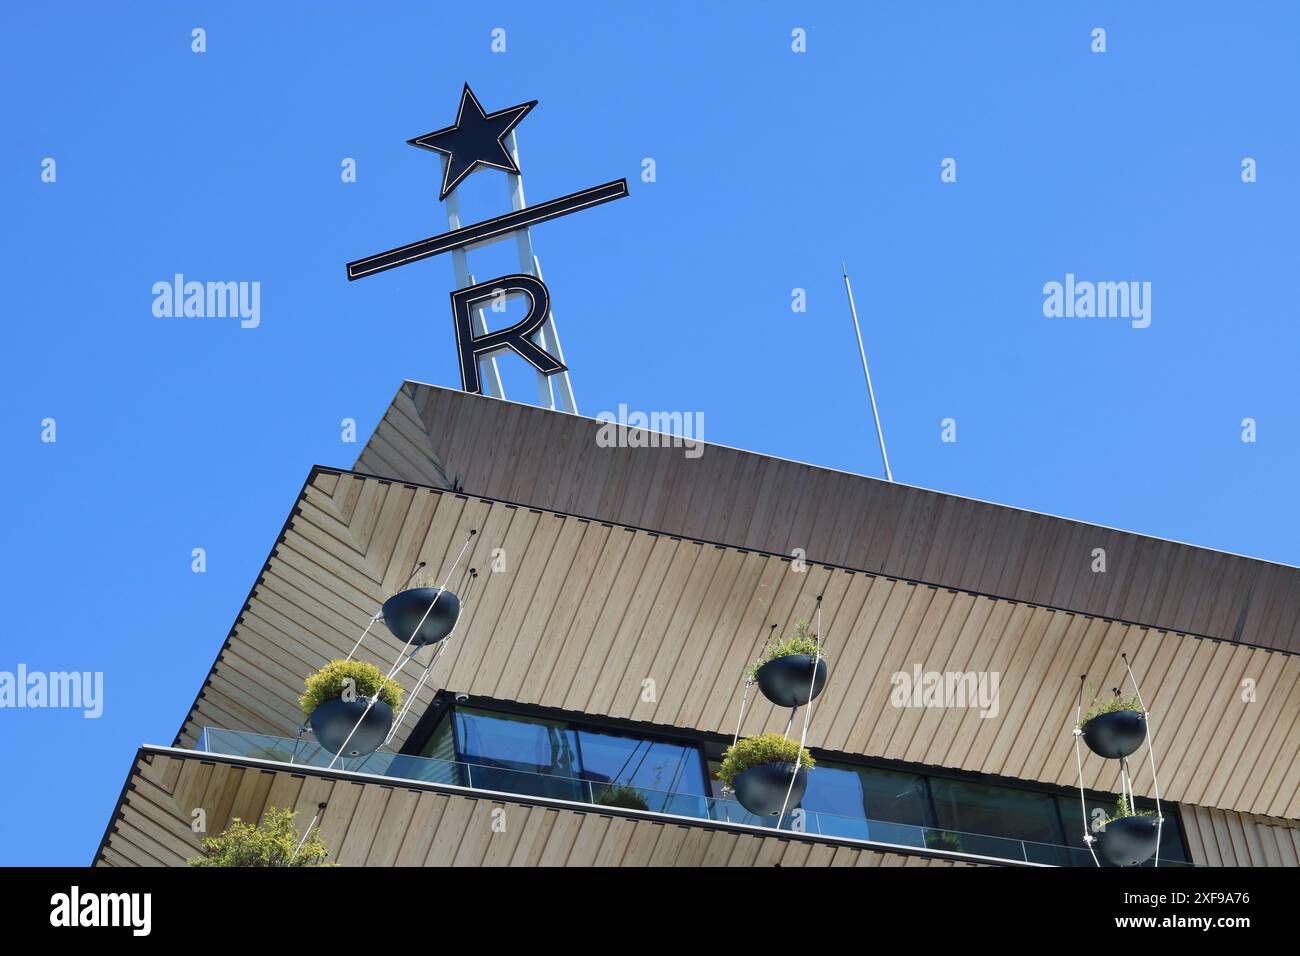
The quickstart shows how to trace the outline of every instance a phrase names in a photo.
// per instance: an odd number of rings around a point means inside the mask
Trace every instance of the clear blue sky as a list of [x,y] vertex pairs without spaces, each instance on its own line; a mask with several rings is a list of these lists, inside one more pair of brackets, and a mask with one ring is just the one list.
[[[29,5],[7,10],[0,38],[0,236],[8,329],[2,380],[5,629],[0,636],[0,669],[104,671],[105,716],[95,721],[67,711],[0,711],[0,863],[88,863],[140,742],[170,743],[313,462],[350,467],[360,446],[341,444],[339,421],[352,416],[365,439],[404,378],[457,386],[447,256],[348,284],[343,263],[442,230],[437,157],[404,141],[450,123],[466,80],[489,111],[538,98],[518,132],[531,202],[626,175],[631,198],[534,229],[581,408],[704,411],[707,440],[867,474],[881,473],[838,263],[850,264],[897,480],[1289,563],[1300,563],[1294,495],[1300,460],[1296,296],[1298,13],[1294,4],[1072,3],[763,4],[743,15],[680,2],[550,12],[538,4],[161,3]],[[151,287],[179,272],[192,279],[261,282],[261,327],[226,320],[154,318]],[[1082,279],[1152,283],[1152,322],[1044,318],[1042,286],[1069,273]],[[503,212],[504,175],[483,172],[465,186],[474,213]],[[208,573],[190,572],[193,547],[207,549]],[[207,29],[207,53],[191,53],[191,28]],[[1241,182],[1242,158],[1258,160],[1258,183]],[[1107,53],[1090,52],[1092,28],[1107,29]],[[342,158],[356,158],[358,182],[340,182]],[[957,159],[957,183],[939,182],[944,157]],[[807,289],[807,313],[791,312],[791,289]],[[940,442],[940,421],[957,420],[957,443]],[[1244,417],[1258,420],[1258,442],[1240,441]],[[643,157],[656,160],[657,183],[640,182]],[[57,419],[57,444],[40,441],[45,417]],[[807,30],[807,53],[791,52],[793,28]],[[494,27],[505,28],[507,53],[490,52]],[[43,158],[57,160],[57,182],[41,182]]]

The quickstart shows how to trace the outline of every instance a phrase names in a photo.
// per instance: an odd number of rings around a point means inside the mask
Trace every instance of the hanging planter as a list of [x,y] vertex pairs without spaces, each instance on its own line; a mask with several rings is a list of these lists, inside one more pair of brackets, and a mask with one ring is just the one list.
[[1159,835],[1159,822],[1157,817],[1149,811],[1137,811],[1129,807],[1128,802],[1121,796],[1115,815],[1108,819],[1095,834],[1097,854],[1112,866],[1138,866],[1150,859],[1156,852]]
[[765,697],[778,707],[791,708],[805,705],[820,694],[826,682],[828,670],[826,659],[818,655],[817,641],[809,631],[809,623],[801,621],[796,624],[794,635],[769,644],[749,671],[749,676],[755,679]]
[[815,762],[808,750],[780,734],[770,733],[738,741],[725,752],[718,778],[735,792],[737,798],[744,808],[757,816],[778,816],[784,807],[787,812],[797,807],[803,798],[807,784],[807,774]]
[[393,595],[383,605],[382,614],[386,626],[400,642],[417,647],[433,644],[445,639],[452,632],[460,613],[460,601],[451,591],[432,586],[416,586]]
[[[366,662],[334,660],[306,679],[306,691],[299,700],[302,712],[309,721],[316,739],[328,752],[347,757],[362,756],[373,752],[383,743],[392,725],[394,711],[400,704],[403,690],[395,681],[386,678],[379,668]],[[378,689],[379,697],[367,711],[369,699]]]
[[1135,752],[1147,738],[1147,723],[1139,701],[1136,696],[1127,699],[1115,696],[1101,702],[1095,699],[1086,712],[1080,726],[1086,744],[1095,754],[1106,759],[1126,758]]

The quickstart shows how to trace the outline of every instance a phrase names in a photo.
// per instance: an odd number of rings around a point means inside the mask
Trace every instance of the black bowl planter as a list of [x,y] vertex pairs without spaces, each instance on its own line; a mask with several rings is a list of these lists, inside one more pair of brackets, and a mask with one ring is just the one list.
[[815,699],[821,692],[827,679],[827,664],[825,658],[818,659],[814,672],[813,656],[806,654],[794,654],[771,659],[756,671],[756,678],[761,691],[767,699],[779,707],[790,708],[807,704],[811,698]]
[[1157,817],[1141,815],[1117,818],[1108,822],[1096,835],[1098,856],[1113,866],[1137,866],[1151,858],[1156,850],[1159,831]]
[[1130,710],[1122,710],[1096,715],[1082,726],[1083,737],[1089,749],[1099,756],[1108,759],[1127,757],[1135,752],[1146,739],[1147,727],[1145,716],[1141,712]]
[[[391,706],[382,700],[377,700],[366,714],[368,698],[360,697],[350,702],[337,698],[321,703],[312,712],[309,719],[314,736],[320,745],[331,753],[340,754],[346,740],[347,746],[340,756],[353,757],[371,754],[383,743],[391,727],[394,715]],[[358,719],[362,723],[357,727]]]
[[[799,767],[795,776],[793,788],[790,790],[791,774],[796,765],[792,763],[770,763],[752,766],[736,776],[732,785],[738,800],[745,809],[757,816],[778,816],[784,804],[788,813],[800,804],[807,787],[807,768]],[[787,790],[791,791],[788,801],[786,801]]]
[[387,627],[399,641],[419,646],[434,644],[446,638],[451,632],[459,616],[460,610],[459,600],[452,592],[438,588],[415,588],[400,592],[389,598],[383,605],[382,614]]

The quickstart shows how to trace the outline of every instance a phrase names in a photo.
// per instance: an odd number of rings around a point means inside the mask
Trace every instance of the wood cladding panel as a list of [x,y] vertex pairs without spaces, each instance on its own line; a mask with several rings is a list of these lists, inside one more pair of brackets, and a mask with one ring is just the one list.
[[[128,782],[128,791],[94,864],[100,866],[185,866],[188,859],[201,855],[201,835],[191,831],[192,811],[203,809],[209,834],[223,831],[234,818],[258,822],[269,809],[294,808],[300,833],[313,819],[321,802],[327,806],[316,821],[331,862],[346,866],[842,866],[969,866],[968,862],[898,854],[845,845],[814,846],[804,841],[755,835],[744,831],[695,827],[647,818],[632,818],[293,773],[205,762],[200,757],[151,754],[139,758]],[[505,830],[492,825],[504,812]]]
[[[357,471],[624,524],[751,549],[787,554],[801,547],[810,560],[1188,633],[1300,653],[1300,569],[712,445],[692,460],[675,448],[600,448],[595,442],[599,421],[409,381],[403,385],[355,465]],[[1104,575],[1091,572],[1092,549],[1106,550],[1108,570]]]
[[[741,706],[743,670],[774,632],[786,633],[799,618],[815,620],[820,596],[824,647],[832,668],[827,690],[814,705],[808,740],[811,747],[1072,786],[1078,783],[1071,732],[1082,673],[1106,688],[1124,681],[1121,653],[1131,660],[1151,711],[1161,795],[1176,802],[1300,819],[1300,657],[824,565],[798,570],[787,559],[422,487],[321,470],[313,476],[176,741],[192,747],[204,725],[292,737],[301,719],[295,704],[304,676],[330,659],[346,655],[384,599],[401,586],[419,559],[441,580],[466,541],[472,542],[450,585],[466,599],[459,628],[391,745],[397,750],[438,689],[731,735]],[[998,679],[997,711],[984,717],[973,707],[896,707],[893,676],[921,672],[974,672]],[[784,731],[788,714],[751,692],[742,732]],[[381,623],[372,628],[358,655],[387,668],[403,646]],[[1087,786],[1118,791],[1115,767],[1089,755],[1083,768]],[[1152,795],[1150,767],[1142,754],[1134,763],[1136,792]],[[410,689],[430,652],[426,651],[398,677]],[[467,595],[465,573],[471,566],[480,572]]]
[[1242,866],[1300,866],[1300,822],[1257,815],[1189,806],[1182,811],[1182,820],[1192,861],[1202,865],[1231,867]]

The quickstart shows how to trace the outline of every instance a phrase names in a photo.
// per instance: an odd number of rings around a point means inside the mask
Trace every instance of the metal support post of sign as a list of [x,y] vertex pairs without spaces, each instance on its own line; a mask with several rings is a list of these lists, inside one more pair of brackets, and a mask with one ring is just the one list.
[[[504,399],[504,392],[495,356],[489,355],[481,358],[480,363],[485,390],[488,395]],[[467,288],[475,283],[474,277],[468,270],[467,252],[463,246],[452,250],[453,269],[457,288]],[[445,200],[448,225],[448,230],[455,230],[461,227],[460,207],[457,195],[453,191]],[[485,334],[487,330],[486,318],[482,307],[475,307],[474,312],[474,326],[477,334]],[[444,173],[449,159],[444,156],[442,162]]]
[[[539,405],[576,414],[577,410],[568,369],[551,376],[536,371]],[[540,264],[533,250],[529,227],[513,231],[521,271],[542,280]],[[563,363],[564,358],[552,309],[534,339],[542,349],[553,354]],[[504,389],[494,353],[481,359],[485,392],[494,397],[505,398]],[[453,266],[457,288],[466,288],[476,282],[468,267],[467,250],[462,247],[452,250]],[[512,173],[507,176],[512,209],[517,211],[526,207],[522,177]],[[458,196],[453,192],[446,198],[448,229],[453,230],[462,227]],[[484,306],[474,308],[474,326],[477,334],[487,334],[488,328]],[[517,166],[520,160],[515,132],[508,135],[508,147]],[[444,168],[448,160],[443,158]]]
[[[464,390],[506,398],[497,360],[505,352],[513,352],[535,367],[538,401],[542,407],[577,414],[576,403],[547,289],[531,241],[530,227],[629,196],[626,178],[592,186],[530,206],[526,205],[514,127],[538,104],[535,100],[491,112],[485,111],[466,83],[454,124],[411,139],[407,144],[441,154],[443,178],[439,199],[447,203],[448,231],[346,262],[347,279],[353,281],[446,253],[452,253],[456,287],[451,296],[460,376]],[[479,167],[507,172],[511,211],[468,225],[461,224],[461,208],[453,190]],[[477,283],[469,270],[468,251],[514,238],[519,271]],[[516,322],[490,331],[487,320],[488,302],[496,312],[498,301],[511,294],[523,294],[529,301],[527,313]]]
[[[568,369],[552,375],[537,373],[539,401],[547,407],[575,414],[577,410]],[[526,227],[515,232],[516,243],[521,272],[529,273],[542,280],[540,266],[532,247],[530,229]],[[564,359],[552,308],[534,339],[542,349],[551,353],[563,364]],[[508,173],[508,181],[512,209],[517,211],[526,207],[521,174]],[[512,128],[507,137],[507,147],[517,168],[521,168],[516,133]]]

